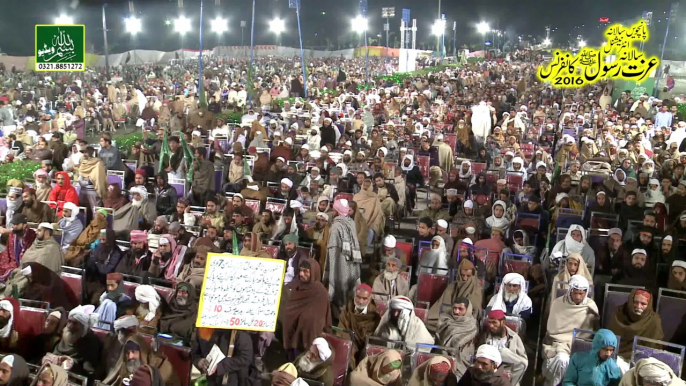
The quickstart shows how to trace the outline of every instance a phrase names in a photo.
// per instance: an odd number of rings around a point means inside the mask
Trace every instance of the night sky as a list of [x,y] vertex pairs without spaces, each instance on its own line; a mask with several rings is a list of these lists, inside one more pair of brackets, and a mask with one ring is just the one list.
[[[551,37],[557,44],[581,33],[591,46],[600,44],[602,29],[598,27],[598,17],[608,17],[613,21],[622,21],[640,16],[643,11],[653,10],[655,21],[666,16],[662,13],[669,8],[669,0],[579,0],[575,1],[511,0],[442,0],[442,12],[447,14],[446,46],[451,50],[453,21],[457,21],[457,45],[471,44],[477,46],[481,44],[481,37],[476,30],[476,22],[487,21],[491,27],[505,31],[505,39],[517,40],[518,35],[523,35],[525,40],[545,37],[545,26],[550,25],[553,30]],[[101,11],[102,0],[80,0],[76,9],[69,8],[71,0],[0,0],[0,51],[10,55],[34,55],[34,24],[51,23],[61,13],[67,13],[74,17],[77,24],[86,24],[88,52],[104,53]],[[135,13],[143,22],[143,32],[133,40],[124,29],[123,19],[128,15],[128,0],[108,0],[107,14],[109,53],[126,51],[135,47],[139,49],[173,50],[180,47],[181,39],[171,26],[165,26],[165,20],[173,20],[179,12],[176,0],[134,0]],[[328,44],[334,48],[358,41],[352,32],[350,20],[358,14],[358,0],[302,0],[301,24],[304,46],[325,49]],[[248,21],[243,38],[245,46],[250,44],[251,0],[222,0],[218,7],[214,0],[205,0],[205,48],[219,45],[241,45],[240,20]],[[374,38],[383,33],[381,7],[396,6],[396,17],[391,20],[391,46],[398,35],[402,8],[409,8],[418,25],[417,44],[435,44],[436,38],[431,35],[431,27],[438,14],[438,0],[368,0],[368,36]],[[295,11],[288,8],[288,0],[256,0],[255,44],[276,44],[276,36],[269,31],[268,21],[277,15],[286,19],[287,32],[281,36],[282,44],[294,47],[298,46],[298,38]],[[183,13],[193,21],[193,32],[183,38],[183,48],[199,49],[199,14],[200,0],[184,0]],[[210,20],[219,14],[229,19],[229,31],[220,38],[209,29]],[[651,41],[662,41],[665,24],[663,20],[651,29]],[[682,33],[684,22],[671,26],[677,35]],[[385,44],[385,33],[380,43]],[[675,45],[675,39],[668,44]]]

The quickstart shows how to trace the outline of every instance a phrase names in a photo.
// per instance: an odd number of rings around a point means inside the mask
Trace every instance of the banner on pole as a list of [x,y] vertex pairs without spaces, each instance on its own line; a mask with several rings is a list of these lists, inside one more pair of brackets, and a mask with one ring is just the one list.
[[402,12],[402,21],[404,21],[409,27],[410,21],[410,9],[403,9]]
[[297,9],[298,8],[298,4],[297,1],[299,0],[289,0],[289,8],[293,9]]
[[360,0],[359,5],[359,11],[361,15],[366,15],[368,7],[368,0]]

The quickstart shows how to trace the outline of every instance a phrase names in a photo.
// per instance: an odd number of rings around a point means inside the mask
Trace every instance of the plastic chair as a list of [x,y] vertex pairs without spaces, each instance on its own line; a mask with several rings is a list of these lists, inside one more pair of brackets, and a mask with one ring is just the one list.
[[169,185],[173,187],[176,191],[178,197],[185,197],[187,192],[187,188],[186,181],[185,179],[169,178],[168,181]]
[[480,163],[474,162],[476,163],[472,163],[472,173],[473,175],[477,175],[482,172],[486,170],[487,166],[487,164],[485,163]]
[[125,172],[124,171],[112,170],[108,170],[107,173],[107,183],[110,184],[118,184],[122,190],[123,188],[124,190],[124,176]]
[[499,272],[501,276],[503,276],[509,273],[518,273],[526,270],[526,273],[530,269],[533,263],[533,257],[526,255],[520,255],[512,253],[503,253],[502,258],[500,262]]
[[442,274],[421,273],[418,275],[417,288],[417,301],[428,302],[431,306],[441,297],[448,285],[449,278],[447,270]]
[[421,343],[417,343],[414,354],[412,356],[411,366],[412,372],[420,365],[436,356],[441,356],[446,358],[450,363],[452,371],[456,370],[455,360],[456,354],[455,356],[456,349],[451,347],[441,346]]
[[686,315],[686,292],[673,290],[665,288],[660,288],[657,301],[656,311],[661,318],[662,322],[662,327],[664,334],[664,340],[668,341],[672,341],[676,334],[682,321]]
[[267,251],[273,259],[277,259],[278,258],[279,250],[279,246],[277,245],[263,245],[263,250]]
[[124,285],[125,292],[131,299],[135,299],[135,291],[138,286],[143,284],[143,279],[137,276],[123,275],[124,277],[123,285]]
[[628,301],[631,290],[636,289],[643,289],[646,287],[640,286],[633,286],[605,283],[605,290],[602,317],[601,321],[604,328],[607,328],[611,319],[612,319],[617,308]]
[[265,209],[268,210],[272,211],[272,213],[276,216],[280,216],[283,212],[284,211],[287,200],[283,199],[274,198],[270,197],[271,198],[267,198]]
[[[32,336],[36,336],[43,332],[45,323],[47,319],[49,312],[49,307],[42,308],[38,308],[30,306],[25,306],[22,304],[20,307],[20,314],[24,322],[28,325],[31,330]],[[21,298],[19,303],[23,303]]]
[[59,274],[63,281],[74,293],[79,302],[83,303],[82,295],[83,293],[83,269],[66,266],[62,266],[62,272]]
[[150,285],[155,289],[158,294],[168,302],[170,302],[175,293],[175,290],[172,282],[165,280],[160,279],[150,278]]
[[343,386],[347,377],[347,371],[352,353],[354,334],[354,332],[333,327],[332,326],[332,331],[348,334],[349,339],[344,338],[336,335],[325,333],[324,336],[334,353],[334,361],[332,365],[332,371],[334,375],[334,386]]
[[365,351],[365,355],[368,356],[375,355],[383,352],[387,350],[392,349],[399,351],[401,356],[401,360],[403,360],[405,355],[406,350],[406,346],[405,342],[399,341],[390,340],[378,337],[369,336],[366,338]]
[[403,241],[397,241],[396,244],[396,248],[400,249],[401,251],[405,253],[406,259],[407,260],[402,263],[405,265],[411,265],[412,263],[411,258],[413,250],[414,239],[413,238],[411,242]]
[[[636,362],[642,359],[651,357],[661,361],[669,366],[678,377],[681,377],[683,363],[686,347],[681,345],[673,344],[668,342],[635,336],[633,341],[633,345],[631,359],[631,367],[635,366]],[[645,346],[646,343],[654,346],[661,347],[662,349]]]
[[[582,329],[574,329],[570,356],[577,352],[586,352],[591,351],[592,347],[592,342],[594,335],[595,337],[596,332]],[[617,335],[617,346],[613,352],[612,357],[616,360],[618,355],[619,349],[621,342],[621,337]],[[587,335],[591,338],[586,338],[580,335]]]
[[521,213],[517,213],[515,221],[515,228],[529,228],[536,231],[540,230],[540,222],[541,216],[538,214]]
[[245,201],[245,205],[251,209],[253,213],[253,216],[257,217],[260,213],[261,202],[259,200],[247,199]]
[[167,358],[171,364],[183,386],[187,386],[190,384],[191,366],[191,357],[190,348],[181,346],[174,345],[164,342],[160,344],[159,349]]
[[558,208],[558,216],[555,223],[555,228],[568,228],[572,225],[577,224],[583,226],[583,210],[572,209],[564,208]]

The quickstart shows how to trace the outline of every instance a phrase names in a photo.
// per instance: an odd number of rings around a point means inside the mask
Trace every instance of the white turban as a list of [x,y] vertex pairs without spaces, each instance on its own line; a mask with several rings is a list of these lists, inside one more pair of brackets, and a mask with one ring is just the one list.
[[647,256],[648,255],[646,251],[643,249],[636,248],[638,249],[634,249],[631,254],[632,258],[635,254],[642,254]]
[[137,193],[141,195],[142,199],[145,200],[148,198],[148,193],[146,188],[142,186],[135,186],[130,189],[129,188],[129,193],[132,195]]
[[68,318],[75,320],[82,324],[84,328],[84,334],[99,321],[99,314],[94,313],[95,307],[92,305],[85,305],[87,306],[80,305],[70,311]]
[[389,235],[384,238],[384,243],[383,245],[388,248],[395,248],[396,246],[396,239],[393,235]]
[[437,221],[437,225],[442,228],[446,229],[448,228],[448,224],[447,221],[443,220],[444,219],[440,219]]
[[643,361],[649,361],[649,363],[643,363],[643,365],[638,368],[638,375],[645,380],[646,378],[652,383],[665,384],[669,384],[672,379],[670,368],[665,364],[656,359],[652,358],[648,358]]
[[5,363],[6,364],[10,367],[12,368],[14,363],[14,355],[7,355],[2,359],[1,363]]
[[407,310],[413,311],[414,307],[411,301],[408,297],[402,296],[397,296],[393,298],[392,298],[389,303],[389,307],[392,309]]
[[135,290],[135,297],[139,302],[148,304],[149,313],[145,316],[144,320],[150,322],[155,316],[156,312],[161,300],[159,295],[153,287],[149,285],[139,285]]
[[10,312],[10,317],[8,322],[5,326],[0,329],[0,338],[5,338],[9,337],[10,333],[12,332],[13,322],[13,317],[14,309],[12,303],[8,300],[2,300],[0,303],[0,310],[4,310]]
[[473,245],[473,241],[469,238],[463,238],[461,242],[462,244]]
[[671,268],[676,267],[680,267],[684,269],[686,269],[686,261],[679,260],[675,260],[672,264]]
[[319,337],[320,338],[316,338],[313,342],[313,345],[316,346],[319,356],[322,361],[326,361],[327,360],[331,357],[332,353],[332,351],[326,339]]
[[464,203],[464,208],[468,208],[473,209],[474,205],[474,204],[472,200],[466,200]]
[[478,349],[476,354],[476,358],[483,358],[488,359],[492,361],[496,364],[496,367],[499,367],[502,362],[502,358],[498,348],[494,346],[487,344],[482,344]]
[[293,183],[290,179],[286,178],[284,178],[281,180],[281,184],[285,184],[286,185],[290,188],[292,188],[293,184]]
[[114,321],[114,330],[117,331],[121,329],[127,329],[131,327],[137,327],[139,326],[139,322],[135,315],[128,315],[119,318]]
[[72,221],[76,219],[76,218],[79,213],[79,207],[73,203],[71,202],[67,202],[63,204],[63,209],[67,209],[71,210],[71,217],[68,218],[68,220]]
[[589,282],[584,276],[580,275],[573,275],[569,280],[569,289],[570,293],[574,290],[582,290],[586,291],[587,297],[590,286]]
[[385,158],[386,154],[387,156],[388,150],[388,149],[384,147],[381,147],[377,150],[383,152]]
[[520,274],[516,273],[509,273],[504,276],[502,283],[503,285],[508,284],[521,285],[519,286],[524,287],[526,282],[525,278]]
[[329,217],[327,213],[323,212],[319,212],[316,217],[320,217],[326,220],[327,222],[329,219]]

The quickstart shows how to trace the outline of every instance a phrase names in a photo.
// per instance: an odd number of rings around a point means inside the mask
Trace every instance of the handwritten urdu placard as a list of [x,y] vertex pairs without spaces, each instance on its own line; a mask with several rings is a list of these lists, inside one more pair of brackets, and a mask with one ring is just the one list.
[[201,294],[198,317],[196,323],[197,327],[275,332],[283,284],[286,262],[282,260],[268,259],[225,254],[209,253]]

